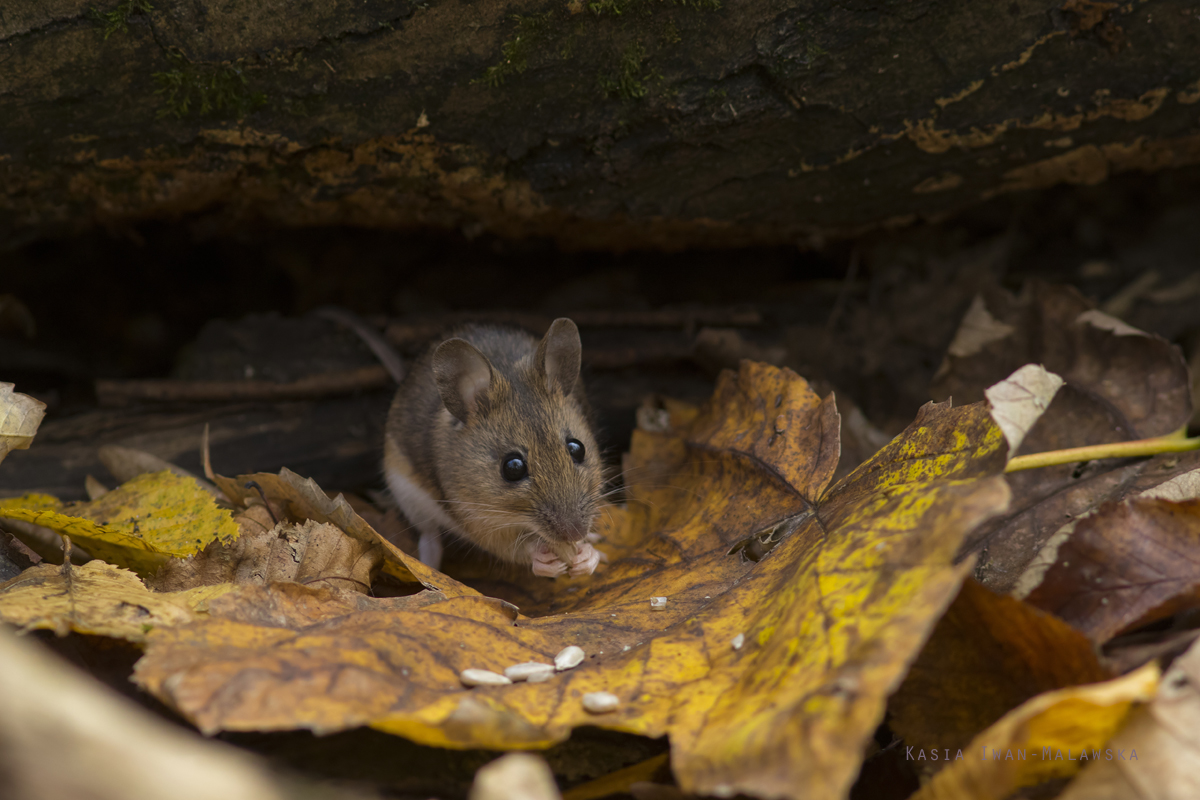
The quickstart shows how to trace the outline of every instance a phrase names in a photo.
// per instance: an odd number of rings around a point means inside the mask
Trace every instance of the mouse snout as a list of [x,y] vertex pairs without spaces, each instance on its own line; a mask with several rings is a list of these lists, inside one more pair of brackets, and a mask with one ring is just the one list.
[[584,540],[588,533],[590,528],[588,520],[579,512],[571,513],[565,513],[557,511],[552,511],[547,514],[548,532],[557,538],[569,542],[578,542]]

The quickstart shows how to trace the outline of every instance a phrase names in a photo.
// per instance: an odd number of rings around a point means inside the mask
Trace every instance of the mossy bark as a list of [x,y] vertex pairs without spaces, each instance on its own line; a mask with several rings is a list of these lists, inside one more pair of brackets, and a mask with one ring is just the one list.
[[123,0],[93,8],[87,0],[0,1],[0,247],[82,226],[128,227],[141,221],[204,213],[211,230],[243,231],[262,224],[397,227],[434,224],[511,236],[549,235],[570,246],[614,248],[807,241],[951,212],[998,194],[1069,182],[1090,185],[1122,170],[1156,170],[1200,162],[1200,14],[1185,0],[1117,4],[1075,0],[964,3],[953,0],[791,0],[555,0],[321,0],[284,7],[252,0]]

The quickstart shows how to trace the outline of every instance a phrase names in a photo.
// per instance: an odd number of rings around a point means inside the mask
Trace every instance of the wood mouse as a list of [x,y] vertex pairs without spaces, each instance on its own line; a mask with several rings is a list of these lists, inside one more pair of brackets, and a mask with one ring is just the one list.
[[[419,558],[426,565],[440,567],[444,533],[459,537],[507,562],[529,565],[536,576],[591,575],[602,557],[590,542],[590,532],[601,505],[602,467],[580,376],[581,346],[577,325],[570,319],[558,318],[540,341],[523,331],[510,327],[470,325],[455,329],[447,340],[432,344],[400,379],[399,367],[388,367],[400,383],[388,414],[385,431],[383,467],[389,490],[402,512],[419,531]],[[341,310],[327,310],[321,314],[351,327],[378,353],[378,347],[391,348],[360,320]]]

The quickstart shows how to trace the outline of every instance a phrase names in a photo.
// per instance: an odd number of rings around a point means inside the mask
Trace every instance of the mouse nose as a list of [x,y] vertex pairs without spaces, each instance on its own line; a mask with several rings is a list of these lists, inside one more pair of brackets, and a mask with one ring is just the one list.
[[582,515],[577,512],[573,514],[558,512],[552,512],[548,515],[550,524],[551,533],[562,540],[569,542],[578,542],[583,540],[589,532],[589,525]]

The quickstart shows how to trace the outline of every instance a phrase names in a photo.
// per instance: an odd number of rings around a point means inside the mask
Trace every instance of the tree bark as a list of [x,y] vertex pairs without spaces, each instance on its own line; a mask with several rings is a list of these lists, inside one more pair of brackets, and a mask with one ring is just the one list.
[[1200,163],[1200,16],[1186,0],[1117,4],[1085,0],[966,3],[955,0],[569,0],[318,0],[294,5],[239,0],[106,0],[95,10],[88,0],[0,1],[0,248],[82,227],[104,226],[120,231],[146,220],[202,216],[208,231],[246,233],[265,223],[287,226],[342,224],[382,228],[434,225],[512,237],[551,236],[568,246],[611,249],[808,242],[950,213],[1000,194],[1066,183],[1094,184],[1119,171],[1162,169]]

